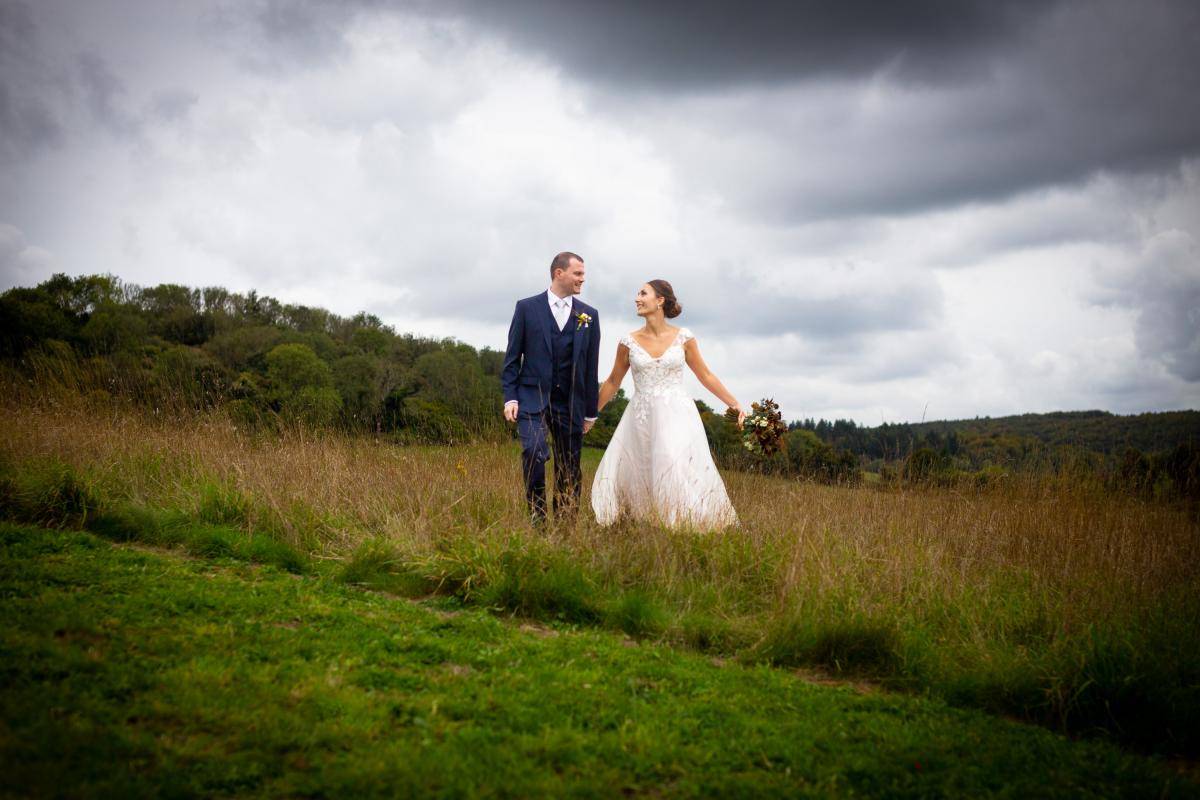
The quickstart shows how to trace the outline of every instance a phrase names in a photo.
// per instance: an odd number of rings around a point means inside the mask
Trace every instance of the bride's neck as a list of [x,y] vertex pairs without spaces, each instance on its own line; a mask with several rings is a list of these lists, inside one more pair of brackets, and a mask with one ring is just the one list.
[[645,322],[646,328],[651,334],[658,335],[667,332],[669,328],[663,315],[657,315],[653,317],[646,317]]

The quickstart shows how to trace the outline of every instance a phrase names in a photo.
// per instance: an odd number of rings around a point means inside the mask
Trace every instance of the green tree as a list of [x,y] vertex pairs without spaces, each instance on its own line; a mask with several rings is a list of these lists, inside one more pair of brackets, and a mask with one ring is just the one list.
[[358,352],[378,357],[382,357],[386,355],[390,347],[393,337],[387,330],[372,328],[357,328],[351,336],[351,345]]
[[145,344],[149,330],[147,322],[136,309],[126,304],[103,302],[90,314],[79,335],[89,351],[98,354],[109,354],[121,351],[133,351]]
[[469,429],[478,433],[499,431],[501,400],[498,380],[484,375],[474,349],[465,345],[453,345],[444,349],[427,353],[416,359],[408,378],[420,399],[442,405]]
[[333,366],[334,383],[342,402],[343,413],[348,422],[360,426],[372,426],[378,418],[386,392],[391,388],[381,383],[382,366],[378,358],[364,353],[354,353],[338,359]]
[[155,356],[154,371],[155,381],[163,398],[195,407],[210,404],[220,399],[229,383],[226,375],[220,364],[207,353],[201,350],[180,345],[165,348]]
[[78,322],[76,315],[60,306],[51,295],[39,289],[15,288],[0,295],[0,356],[11,358],[19,357],[27,350],[49,339],[67,341],[75,338]]
[[851,452],[834,447],[820,438],[814,431],[802,428],[798,428],[790,431],[786,436],[786,462],[790,473],[796,476],[815,480],[826,483],[841,483],[856,482],[860,477],[857,459]]
[[330,424],[336,417],[342,407],[342,400],[333,385],[333,376],[329,365],[318,357],[308,346],[297,343],[276,345],[266,356],[267,364],[269,396],[285,418],[296,419],[314,425]]
[[205,344],[205,349],[212,353],[219,361],[232,371],[239,372],[250,369],[265,374],[266,368],[266,354],[282,342],[283,332],[275,327],[263,325],[250,325],[219,334]]

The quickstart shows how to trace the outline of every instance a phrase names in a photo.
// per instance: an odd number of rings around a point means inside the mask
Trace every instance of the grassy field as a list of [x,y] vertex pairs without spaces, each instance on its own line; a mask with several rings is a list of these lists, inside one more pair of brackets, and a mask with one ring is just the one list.
[[[410,596],[443,596],[469,606],[545,621],[618,630],[629,636],[752,664],[808,669],[1037,722],[1054,730],[1106,738],[1135,749],[1194,758],[1200,747],[1200,525],[1193,509],[1144,502],[1062,482],[1017,479],[979,492],[830,487],[739,473],[725,475],[742,527],[710,534],[628,525],[600,529],[585,514],[578,525],[534,532],[525,520],[516,447],[484,444],[459,448],[398,448],[376,440],[299,432],[259,437],[215,416],[169,421],[114,410],[70,405],[11,407],[0,425],[0,506],[9,519],[55,527],[87,528],[111,539],[183,545],[198,555],[228,555]],[[585,467],[588,476],[600,454],[592,452]]]
[[[1050,732],[922,698],[813,685],[777,668],[726,663],[664,645],[639,644],[621,635],[587,628],[518,626],[481,610],[447,610],[446,600],[418,603],[350,587],[318,571],[308,577],[226,558],[194,558],[143,547],[117,546],[88,533],[0,524],[0,580],[4,690],[0,697],[0,792],[7,796],[184,797],[188,796],[487,797],[652,795],[657,796],[1025,796],[1198,797],[1200,788],[1151,761],[1100,742],[1075,742]],[[196,524],[178,534],[186,541],[203,539],[208,525]]]

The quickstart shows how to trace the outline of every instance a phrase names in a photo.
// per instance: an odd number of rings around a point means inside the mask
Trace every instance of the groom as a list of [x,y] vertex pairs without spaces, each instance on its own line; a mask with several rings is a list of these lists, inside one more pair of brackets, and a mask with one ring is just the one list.
[[554,455],[554,509],[559,519],[572,520],[577,509],[582,480],[580,457],[583,436],[590,430],[598,414],[598,359],[600,336],[598,311],[576,299],[586,278],[583,259],[574,253],[562,252],[555,256],[550,266],[551,282],[548,291],[516,302],[501,374],[505,419],[517,423],[522,449],[522,463],[528,509],[535,524],[546,517],[545,464],[550,455],[547,436],[552,443]]

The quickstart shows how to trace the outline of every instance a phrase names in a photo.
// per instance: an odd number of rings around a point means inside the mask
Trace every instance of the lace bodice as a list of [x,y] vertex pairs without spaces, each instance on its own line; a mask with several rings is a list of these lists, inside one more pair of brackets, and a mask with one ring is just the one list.
[[687,397],[683,384],[683,371],[685,364],[684,344],[694,337],[687,328],[680,328],[675,340],[659,358],[654,358],[628,333],[619,341],[629,349],[629,358],[634,382],[635,394],[632,403],[640,416],[645,414],[645,408],[639,400],[664,396]]

